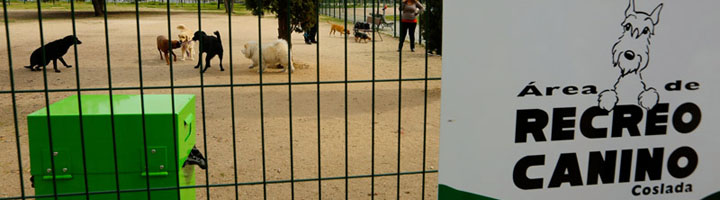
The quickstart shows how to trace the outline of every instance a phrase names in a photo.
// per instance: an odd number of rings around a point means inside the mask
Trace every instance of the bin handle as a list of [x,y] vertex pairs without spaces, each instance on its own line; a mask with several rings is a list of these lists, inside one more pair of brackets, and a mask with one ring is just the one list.
[[[55,178],[57,180],[63,180],[72,179],[72,175],[56,175]],[[52,180],[53,178],[53,176],[51,175],[47,175],[42,177],[44,181],[45,180]]]
[[184,139],[184,141],[187,141],[191,135],[193,128],[192,123],[194,120],[194,116],[195,115],[191,114],[187,116],[185,120],[184,118],[184,125],[187,126],[187,131],[186,135]]
[[[150,177],[157,176],[167,176],[170,174],[167,172],[150,172],[149,175]],[[147,176],[146,172],[142,172],[141,175],[142,176],[144,177]]]

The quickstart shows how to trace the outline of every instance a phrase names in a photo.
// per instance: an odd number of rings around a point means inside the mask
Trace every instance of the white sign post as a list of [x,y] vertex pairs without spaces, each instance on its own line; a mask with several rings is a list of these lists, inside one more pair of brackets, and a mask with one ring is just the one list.
[[445,199],[720,199],[720,38],[720,0],[606,0],[584,1],[558,0],[486,0],[482,1],[445,1],[443,79],[440,147],[439,198]]

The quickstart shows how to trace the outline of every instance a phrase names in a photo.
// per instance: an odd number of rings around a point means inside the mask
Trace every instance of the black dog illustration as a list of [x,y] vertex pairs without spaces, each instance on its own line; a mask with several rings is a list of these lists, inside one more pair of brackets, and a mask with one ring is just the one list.
[[43,60],[42,51],[42,47],[39,48],[33,51],[30,58],[30,65],[24,67],[30,69],[33,71],[39,71],[41,67],[47,66],[51,60],[53,63],[54,71],[58,73],[61,72],[57,67],[57,59],[59,59],[64,66],[68,68],[73,67],[65,62],[62,56],[64,56],[72,45],[76,43],[78,44],[82,44],[82,42],[72,35],[59,39],[46,44],[45,46],[45,57]]
[[[216,37],[212,36],[208,36],[205,32],[201,31],[196,31],[192,39],[194,41],[200,41],[199,50],[199,54],[206,53],[206,57],[205,59],[206,63],[205,68],[201,71],[204,72],[210,67],[210,60],[217,55],[220,60],[219,66],[221,71],[225,71],[222,65],[223,49],[221,41],[219,32],[215,31],[214,33]],[[202,62],[199,58],[198,63],[194,68],[199,68]]]
[[613,66],[619,68],[621,73],[613,89],[605,90],[599,94],[598,102],[600,108],[610,111],[618,104],[636,104],[648,110],[652,109],[659,101],[659,95],[655,89],[646,85],[641,74],[642,71],[647,68],[649,61],[650,38],[655,34],[655,27],[659,22],[659,16],[664,4],[659,5],[650,13],[636,10],[635,4],[634,0],[630,0],[629,5],[625,12],[625,19],[621,24],[623,28],[623,33],[614,45],[612,49]]

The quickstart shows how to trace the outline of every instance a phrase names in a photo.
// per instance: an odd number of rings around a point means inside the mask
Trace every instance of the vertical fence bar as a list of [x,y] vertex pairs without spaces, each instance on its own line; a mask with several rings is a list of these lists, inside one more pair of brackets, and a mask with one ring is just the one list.
[[[345,199],[349,199],[349,191],[348,182],[349,184],[348,177],[348,146],[348,114],[347,95],[348,97],[347,88],[348,83],[347,74],[347,41],[348,35],[346,32],[345,37],[345,71],[344,69],[345,77],[345,81],[344,86],[345,84]],[[345,8],[344,12],[345,18],[345,23],[343,23],[344,29],[347,30],[347,19],[348,21],[347,13],[348,15],[347,8],[347,0],[343,0],[343,7]]]
[[[205,106],[206,108],[205,99],[204,74],[204,67],[200,64],[199,70],[200,80],[201,102],[201,107],[203,126],[203,141],[204,145],[203,146],[206,160],[209,160],[209,153],[207,149],[207,137],[206,128],[207,126],[206,121],[206,117]],[[205,177],[206,175],[205,181],[206,197],[208,200],[210,199],[210,195],[209,178],[210,180],[209,171],[209,167],[205,169]],[[202,31],[201,9],[201,5],[198,3],[198,26],[200,31]],[[203,38],[200,39],[201,53],[204,43]],[[205,67],[209,67],[211,63],[207,62]],[[200,58],[199,63],[202,63],[202,58]],[[209,53],[207,56],[210,56]],[[205,59],[210,58],[208,57]],[[219,56],[222,57],[222,55]]]
[[107,0],[103,0],[103,14],[105,37],[106,53],[106,57],[108,77],[108,92],[109,94],[111,130],[112,135],[113,151],[114,160],[115,176],[117,199],[120,200],[121,196],[119,180],[119,172],[117,154],[117,147],[115,127],[114,114],[113,94],[112,83],[112,78],[110,57],[109,36],[107,16]]
[[336,17],[335,14],[335,4],[336,0],[329,0],[330,2],[329,8],[331,9],[331,13],[330,11],[332,17],[334,18]]
[[[372,56],[372,80],[371,85],[372,83],[371,100],[371,200],[374,200],[375,196],[375,151],[375,105],[376,75],[376,69],[375,54],[376,42],[375,38],[376,30],[376,23],[374,23],[374,16],[370,19],[373,19],[372,23],[372,48],[371,52]],[[373,13],[378,14],[375,6],[376,0],[372,0],[372,6],[371,8]]]
[[357,9],[356,4],[356,0],[353,0],[353,23],[357,22],[356,17],[356,7]]
[[[259,64],[258,66],[260,71],[259,76],[260,106],[260,110],[261,132],[261,142],[262,164],[262,171],[263,195],[263,199],[266,200],[267,198],[267,190],[266,167],[265,142],[264,109],[263,83],[263,72],[264,74],[263,65],[263,59],[259,59]],[[262,58],[262,39],[261,20],[264,13],[264,8],[263,10],[264,5],[262,0],[258,0],[259,9],[260,13],[258,16],[258,40],[259,58]]]
[[[83,170],[83,176],[85,195],[87,200],[91,199],[90,198],[89,191],[89,185],[88,181],[86,151],[85,147],[84,132],[83,116],[82,107],[80,79],[79,66],[78,52],[77,47],[77,41],[75,41],[73,45],[74,51],[75,68],[76,80],[76,90],[78,98],[78,112],[79,128],[81,147],[82,158]],[[73,0],[70,0],[71,8],[71,17],[73,36],[77,39],[76,26],[75,5]]]
[[[135,0],[136,27],[137,34],[138,56],[139,83],[140,88],[141,110],[142,129],[143,139],[144,160],[145,164],[146,182],[146,189],[148,200],[152,199],[151,198],[150,185],[149,160],[147,152],[148,152],[147,145],[146,116],[145,118],[144,84],[143,79],[142,60],[141,45],[140,32],[139,7],[138,0]],[[171,43],[168,47],[172,47]],[[167,40],[171,41],[170,39]]]
[[[228,33],[229,41],[229,66],[230,64],[229,71],[230,77],[231,110],[232,130],[233,152],[233,159],[234,179],[235,199],[238,200],[239,198],[238,174],[237,172],[238,168],[237,163],[236,131],[235,116],[234,95],[233,60],[232,35],[232,12],[228,12],[228,23],[229,35]],[[233,3],[233,10],[234,8],[234,2]],[[230,1],[235,1],[231,0]]]
[[[401,110],[402,108],[402,81],[398,81],[398,116],[397,139],[397,173],[399,174],[401,171],[401,142],[402,128],[401,124],[402,114]],[[398,80],[402,80],[402,49],[399,49],[398,66]],[[400,193],[401,181],[400,183],[401,176],[397,174],[397,186],[396,191],[397,199],[400,199]],[[404,43],[404,41],[402,40],[398,42]],[[403,34],[405,33],[400,33]]]
[[397,37],[397,28],[398,30],[397,15],[398,11],[402,14],[402,10],[399,10],[400,9],[398,5],[399,5],[397,1],[398,0],[392,0],[394,1],[393,8],[393,21],[394,21],[393,25],[394,27],[393,32],[393,36],[396,37]]
[[[317,39],[316,52],[316,95],[317,105],[316,103],[317,109],[316,107],[317,115],[317,150],[318,162],[317,160],[318,166],[318,199],[321,200],[322,198],[322,176],[321,149],[321,112],[320,83],[320,52],[321,38],[318,33],[316,33],[316,41]],[[318,30],[316,32],[319,32],[320,20],[319,13],[316,17],[316,25]]]
[[[345,188],[345,200],[349,199],[349,181],[348,177],[349,173],[348,166],[349,165],[348,160],[348,147],[349,149],[348,140],[348,54],[348,42],[347,44],[348,35],[346,32],[344,35],[344,102],[345,132],[345,136],[344,140],[345,144]],[[347,29],[348,17],[348,11],[347,0],[343,0],[344,12],[344,30],[349,30]]]
[[[428,56],[429,52],[428,47],[428,40],[426,36],[425,41],[425,53],[424,57],[425,61],[425,69],[424,92],[424,96],[423,119],[423,144],[422,175],[422,190],[421,194],[422,196],[422,200],[426,199],[425,198],[426,172],[426,160],[427,132],[427,114],[428,92]],[[423,20],[424,28],[427,29],[430,27],[426,25],[430,19],[428,11],[425,15],[425,20]],[[429,1],[431,0],[427,0],[425,6],[425,12],[430,10],[429,5],[430,7]],[[427,32],[427,30],[424,31]]]
[[3,0],[3,14],[5,27],[6,37],[6,41],[8,52],[8,60],[9,74],[11,89],[11,94],[13,109],[13,118],[14,122],[15,136],[17,152],[19,177],[20,184],[21,198],[25,200],[24,180],[23,171],[20,141],[17,112],[17,108],[15,88],[14,79],[12,58],[11,47],[10,35],[9,30],[9,23],[7,9],[7,0]]
[[51,173],[53,185],[53,195],[54,199],[58,200],[57,191],[56,178],[54,156],[53,140],[52,139],[51,122],[49,96],[47,80],[46,64],[46,52],[44,40],[42,17],[41,4],[39,0],[36,0],[37,4],[40,35],[42,63],[44,91],[44,95],[46,110],[46,116],[47,124],[50,155],[51,168],[49,170]]
[[[174,58],[173,54],[169,54],[167,58],[170,64],[169,66],[171,101],[170,99],[172,121],[171,122],[173,128],[171,133],[173,140],[173,147],[175,150],[174,161],[175,165],[175,169],[180,170],[181,166],[179,163],[178,134],[177,136],[177,120],[175,104],[175,98],[174,75],[174,63],[172,58]],[[166,3],[166,10],[168,38],[169,41],[172,41],[171,26],[171,18],[170,3],[168,0]],[[176,182],[177,194],[178,200],[181,196],[181,193],[179,175],[175,178]],[[202,54],[199,54],[198,58],[202,61]],[[202,47],[200,43],[200,50]],[[196,2],[199,4],[199,1]]]
[[[422,17],[419,17],[417,18],[419,22],[417,24],[417,28],[418,38],[417,42],[418,44],[422,44]],[[416,3],[422,4],[422,0],[418,0],[418,2]],[[426,6],[428,5],[424,5],[422,6]],[[423,9],[423,13],[425,12]],[[402,18],[401,19],[402,21]]]
[[[288,48],[288,65],[285,69],[288,74],[288,93],[289,101],[288,99],[289,105],[289,128],[290,162],[290,172],[291,194],[291,199],[295,199],[295,195],[294,186],[295,186],[294,179],[294,172],[293,149],[293,130],[292,93],[292,71],[293,73],[291,51],[292,45],[288,45],[291,48]],[[292,44],[292,34],[293,30],[291,28],[291,11],[290,7],[291,5],[291,1],[287,0],[286,10],[288,19],[287,20],[288,40],[287,43]]]

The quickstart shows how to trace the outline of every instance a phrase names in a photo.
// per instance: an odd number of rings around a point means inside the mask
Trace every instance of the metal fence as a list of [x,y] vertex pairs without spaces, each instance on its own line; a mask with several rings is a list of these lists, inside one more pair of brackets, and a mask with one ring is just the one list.
[[[197,3],[197,1],[191,0],[144,0],[139,2],[154,2],[165,3],[168,1],[171,3],[177,4],[192,3]],[[204,0],[199,2],[199,3],[206,4],[222,4],[225,2],[222,0]],[[128,0],[108,0],[107,3],[133,3],[136,1]],[[52,3],[66,1],[69,2],[74,0],[58,0],[54,1],[40,0],[46,3]],[[242,0],[235,0],[234,3],[238,4],[242,4],[246,1]],[[30,2],[35,2],[35,0],[21,0],[25,3]],[[92,0],[83,0],[80,2],[92,2]]]
[[[328,0],[321,0],[321,7],[323,8],[320,12],[325,15],[341,19],[349,13],[353,15],[347,19],[352,19],[353,23],[360,21],[367,22],[367,20],[364,16],[374,15],[373,14],[384,17],[388,15],[392,15],[392,34],[395,38],[397,35],[399,16],[400,11],[399,11],[401,0]],[[418,43],[422,43],[422,35],[423,34],[418,34]],[[358,14],[361,14],[357,9],[362,8],[362,18],[357,18]],[[425,23],[420,23],[417,28],[421,30]],[[351,11],[346,10],[349,4],[352,9]],[[368,12],[368,5],[370,9]],[[419,2],[425,2],[426,0]],[[420,33],[420,31],[416,32]],[[393,10],[386,10],[391,9]]]
[[[400,199],[403,195],[400,190],[401,176],[412,175],[422,175],[421,197],[425,199],[426,174],[439,172],[435,170],[428,170],[426,165],[428,96],[428,83],[432,81],[440,81],[440,77],[428,77],[428,52],[424,54],[424,78],[403,78],[403,51],[397,52],[397,63],[398,75],[397,79],[376,79],[375,46],[378,26],[372,26],[372,80],[348,80],[348,35],[344,35],[344,79],[340,81],[321,81],[320,44],[316,49],[316,80],[303,82],[293,81],[293,73],[288,73],[286,82],[263,83],[263,72],[259,73],[259,83],[237,83],[233,77],[233,48],[229,45],[229,84],[205,84],[204,73],[198,72],[200,79],[200,85],[178,85],[174,84],[173,61],[169,65],[170,84],[165,86],[145,86],[143,82],[143,67],[140,40],[140,23],[139,4],[135,0],[135,17],[137,33],[138,53],[139,87],[113,87],[112,72],[110,58],[112,54],[109,49],[108,16],[107,11],[103,16],[104,25],[108,82],[108,87],[82,88],[80,81],[80,60],[77,55],[77,44],[73,45],[76,81],[74,89],[50,89],[46,66],[42,67],[43,81],[43,89],[17,89],[15,79],[11,44],[13,40],[10,31],[7,6],[9,0],[3,0],[4,21],[6,36],[10,90],[0,91],[0,94],[9,94],[12,101],[17,160],[19,174],[20,196],[0,196],[0,200],[21,199],[52,198],[56,199],[71,196],[85,196],[88,200],[92,194],[116,194],[119,200],[121,193],[138,192],[147,192],[150,199],[150,191],[165,190],[174,190],[180,193],[180,189],[190,188],[205,189],[207,199],[210,199],[210,188],[225,187],[235,187],[235,199],[239,199],[238,186],[263,185],[263,199],[268,199],[267,186],[274,184],[289,183],[291,188],[290,198],[295,199],[295,183],[316,182],[318,186],[317,199],[322,199],[323,181],[344,180],[345,184],[344,189],[345,199],[349,199],[349,179],[370,178],[370,199],[375,199],[376,179],[380,177],[396,177],[396,199]],[[210,184],[209,171],[214,169],[211,164],[205,172],[205,183],[180,187],[179,178],[175,187],[161,188],[150,187],[150,179],[147,175],[147,187],[127,190],[120,190],[117,166],[117,152],[115,152],[115,178],[116,190],[108,191],[89,191],[87,176],[85,180],[85,192],[68,194],[55,192],[51,195],[32,195],[25,191],[26,176],[22,162],[19,122],[24,117],[18,115],[18,104],[16,94],[42,94],[44,98],[44,107],[51,105],[49,94],[54,93],[71,92],[81,95],[86,92],[107,92],[112,103],[112,95],[118,91],[138,91],[142,96],[147,90],[168,89],[173,97],[172,108],[175,113],[174,96],[177,89],[196,88],[200,89],[200,110],[202,114],[202,122],[203,152],[208,159],[212,159],[214,155],[207,150],[207,133],[205,123],[206,100],[205,95],[205,88],[228,88],[230,95],[230,105],[232,124],[234,182],[218,184]],[[262,180],[251,182],[238,182],[238,155],[236,138],[235,87],[256,87],[259,93],[262,160]],[[263,94],[264,88],[272,86],[288,86],[290,155],[290,180],[267,180],[265,128],[266,128]],[[315,85],[317,93],[317,169],[315,178],[296,179],[294,174],[295,170],[293,150],[293,86]],[[372,121],[370,129],[372,142],[371,151],[371,174],[350,174],[348,168],[348,86],[352,84],[368,84],[372,86]],[[322,175],[321,153],[335,149],[321,149],[321,85],[340,85],[344,85],[344,176],[336,176],[330,177]],[[393,173],[376,173],[376,147],[375,143],[376,133],[376,83],[397,83],[397,110],[397,170]],[[422,171],[401,171],[401,127],[403,103],[403,82],[422,82],[424,86],[422,142],[422,158]],[[348,17],[349,1],[331,0],[315,0],[317,12],[325,15],[342,19],[346,29],[352,29],[347,24],[351,21],[359,21]],[[392,3],[396,5],[400,2],[356,0],[364,2],[359,6],[353,3],[352,9],[360,8],[373,13],[380,13],[382,3]],[[45,55],[45,41],[41,2],[36,1],[42,53]],[[167,33],[172,40],[172,34],[170,1],[166,1]],[[69,13],[71,17],[73,35],[77,35],[76,28],[76,13],[74,1],[69,1],[71,5]],[[228,13],[229,44],[233,42],[232,14]],[[258,29],[258,41],[262,41],[262,17],[257,15]],[[197,12],[198,28],[202,30],[202,12],[199,3]],[[53,152],[51,129],[47,128],[50,140],[49,149]],[[80,138],[84,154],[84,137],[81,127]],[[50,109],[46,109],[48,128],[50,124]],[[113,123],[113,144],[115,144],[115,128]],[[80,124],[82,128],[82,110],[80,110]],[[316,18],[316,23],[321,23],[319,14]],[[289,12],[290,1],[284,1],[288,3],[286,8]],[[143,134],[146,138],[145,128],[143,120]],[[53,169],[53,185],[55,185],[55,174]],[[85,163],[82,168],[87,175]],[[256,0],[260,4],[268,1]],[[143,119],[146,115],[143,107]],[[204,69],[201,62],[200,70]],[[431,19],[423,19],[424,22]],[[202,60],[202,54],[198,59]],[[287,26],[290,27],[289,19]]]

